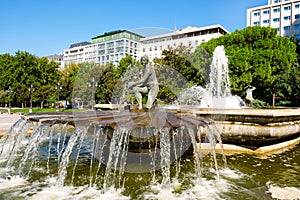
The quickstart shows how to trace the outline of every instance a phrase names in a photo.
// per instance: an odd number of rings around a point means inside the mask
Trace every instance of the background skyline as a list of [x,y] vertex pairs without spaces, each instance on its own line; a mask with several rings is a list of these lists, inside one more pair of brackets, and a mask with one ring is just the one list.
[[158,0],[148,1],[112,1],[90,0],[85,1],[73,0],[66,0],[62,1],[54,0],[45,0],[41,1],[35,0],[27,1],[19,0],[1,1],[0,24],[0,54],[8,53],[14,55],[18,50],[25,51],[40,57],[57,54],[62,54],[64,50],[69,48],[71,44],[86,41],[90,42],[92,37],[98,36],[106,32],[123,29],[131,31],[138,29],[153,27],[173,31],[175,26],[180,29],[190,26],[202,27],[217,24],[221,25],[230,32],[242,29],[246,27],[246,12],[248,8],[264,5],[269,2],[266,0],[226,0],[202,1],[196,0],[176,1],[162,1]]

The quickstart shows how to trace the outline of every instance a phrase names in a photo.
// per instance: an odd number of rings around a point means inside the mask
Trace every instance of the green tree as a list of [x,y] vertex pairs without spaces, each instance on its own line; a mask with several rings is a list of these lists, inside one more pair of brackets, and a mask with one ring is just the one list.
[[202,72],[199,67],[195,65],[194,61],[192,57],[191,48],[181,45],[176,48],[172,49],[164,50],[162,54],[162,58],[157,58],[153,60],[156,64],[156,69],[157,73],[156,73],[159,84],[159,92],[157,97],[161,100],[168,102],[174,101],[179,95],[182,90],[190,86],[194,85],[198,85],[204,81],[202,74]]
[[61,75],[58,69],[58,64],[53,61],[49,61],[47,58],[43,57],[38,59],[38,63],[37,68],[39,72],[35,77],[35,81],[32,85],[37,88],[33,94],[34,100],[36,102],[40,102],[40,107],[43,108],[46,101],[50,103],[54,103],[55,101],[55,85],[58,81],[60,79]]
[[16,106],[20,106],[25,107],[30,100],[30,93],[29,88],[32,84],[34,86],[35,90],[33,97],[35,102],[43,102],[46,98],[44,94],[46,93],[48,94],[52,93],[52,89],[47,85],[53,85],[53,82],[57,82],[59,76],[58,69],[58,65],[54,62],[49,62],[47,58],[39,58],[27,52],[18,51],[14,56],[7,54],[0,55],[0,89],[7,91],[10,85],[12,88],[12,94],[6,96],[5,102],[9,101],[8,100],[8,96],[11,97],[12,105]]

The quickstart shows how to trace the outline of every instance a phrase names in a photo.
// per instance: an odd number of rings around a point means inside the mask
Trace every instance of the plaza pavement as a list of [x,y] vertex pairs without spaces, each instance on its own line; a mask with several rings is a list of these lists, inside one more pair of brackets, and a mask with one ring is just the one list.
[[4,134],[5,134],[7,130],[9,130],[10,127],[17,121],[21,118],[21,115],[15,114],[0,114],[0,137]]

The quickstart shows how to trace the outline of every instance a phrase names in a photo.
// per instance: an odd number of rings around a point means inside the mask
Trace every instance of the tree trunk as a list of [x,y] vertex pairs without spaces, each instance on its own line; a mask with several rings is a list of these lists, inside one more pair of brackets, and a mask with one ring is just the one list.
[[43,108],[43,99],[41,102],[41,106],[40,106],[42,110]]
[[273,93],[272,101],[272,105],[273,109],[275,106],[275,97],[276,97],[275,93]]

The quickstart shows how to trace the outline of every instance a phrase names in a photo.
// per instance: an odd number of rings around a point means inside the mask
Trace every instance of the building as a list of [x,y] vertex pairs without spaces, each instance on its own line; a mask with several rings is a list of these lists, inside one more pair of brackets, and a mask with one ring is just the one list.
[[298,38],[300,38],[300,0],[268,0],[268,4],[266,5],[256,7],[247,9],[247,26],[267,26],[278,29],[278,35],[288,37],[294,35]]
[[174,30],[174,32],[150,37],[144,37],[136,33],[125,30],[119,30],[105,33],[102,35],[94,37],[91,42],[83,42],[72,44],[69,49],[64,50],[63,60],[65,64],[73,63],[92,62],[104,65],[108,63],[117,64],[120,60],[126,56],[126,54],[130,55],[135,59],[140,59],[146,53],[151,61],[155,58],[161,58],[163,50],[166,50],[171,48],[175,48],[180,45],[189,46],[194,50],[198,45],[211,39],[216,38],[229,33],[225,28],[218,24],[199,28],[190,26],[186,28],[178,30]]
[[155,58],[161,58],[163,50],[167,50],[171,48],[175,48],[180,45],[187,46],[191,47],[193,52],[198,45],[202,44],[200,43],[206,42],[212,38],[216,38],[229,33],[225,28],[218,24],[199,28],[197,27],[193,27],[189,26],[185,28],[178,30],[175,29],[174,32],[145,38],[140,39],[141,44],[138,51],[138,59],[146,53],[149,57],[150,62]]
[[91,44],[90,42],[78,42],[80,43],[75,43],[70,45],[69,49],[64,50],[63,59],[65,65],[69,64],[70,63],[79,63],[83,62],[85,58],[84,57],[85,46],[87,46]]
[[120,60],[126,56],[126,54],[130,55],[134,58],[137,58],[137,49],[140,44],[140,39],[144,37],[138,34],[125,30],[118,30],[116,31],[108,32],[96,37],[92,38],[92,42],[84,42],[78,43],[71,45],[69,49],[64,50],[64,54],[63,58],[66,65],[72,62],[72,63],[93,62],[98,63],[104,65],[110,63],[117,64]]
[[63,60],[63,55],[61,54],[57,55],[57,54],[53,55],[47,56],[46,57],[49,61],[53,61],[57,63],[61,69],[64,65]]

